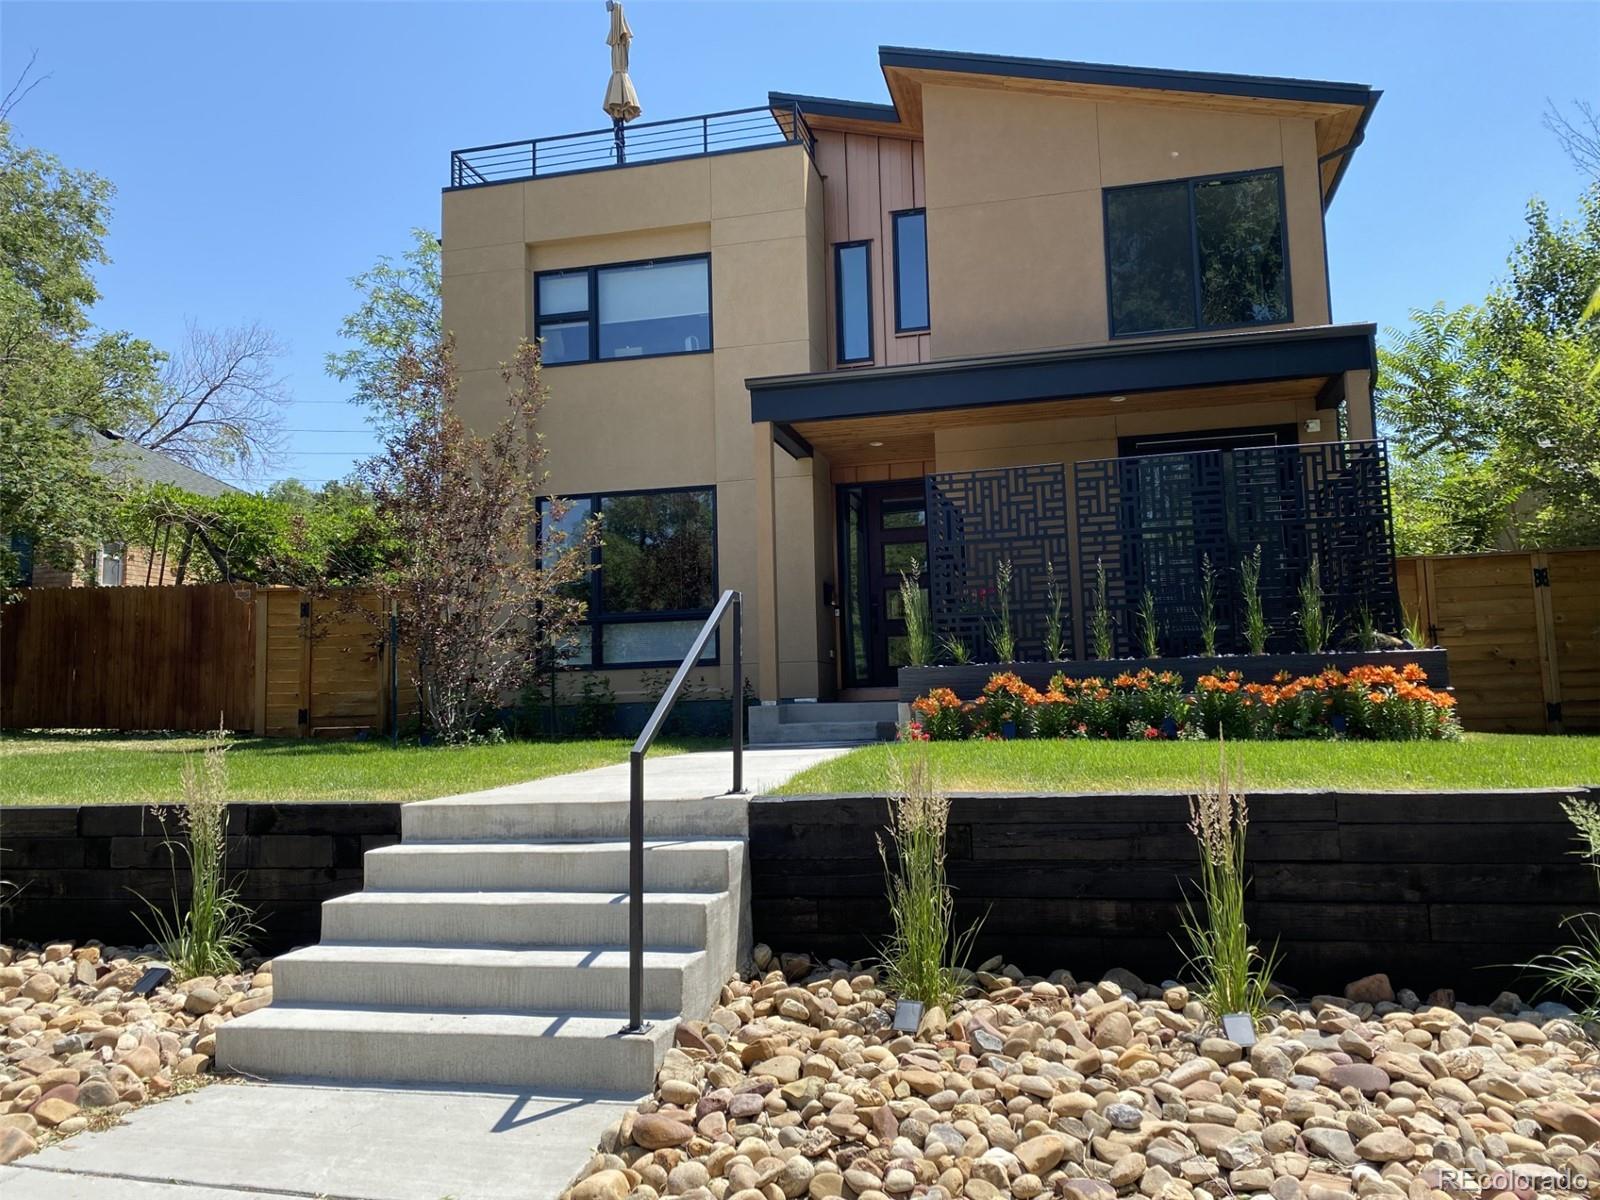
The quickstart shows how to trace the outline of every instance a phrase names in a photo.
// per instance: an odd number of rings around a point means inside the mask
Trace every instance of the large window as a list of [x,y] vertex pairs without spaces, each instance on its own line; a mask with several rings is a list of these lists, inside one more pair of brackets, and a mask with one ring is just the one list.
[[873,358],[870,251],[871,242],[838,243],[835,247],[835,301],[837,361],[842,364],[870,362]]
[[1226,328],[1291,320],[1281,169],[1273,168],[1255,172],[1109,189],[1104,193],[1111,336]]
[[538,273],[535,283],[536,334],[544,340],[543,362],[553,364],[691,353],[711,350],[709,257],[703,255]]
[[925,210],[917,209],[893,213],[896,333],[928,330],[930,323],[929,312]]
[[[559,525],[570,535],[595,516],[601,520],[601,546],[594,554],[598,569],[574,586],[574,594],[586,603],[586,620],[562,655],[565,663],[576,667],[677,665],[717,601],[715,491],[711,488],[602,494],[574,498]],[[703,661],[716,662],[717,639],[709,641]]]

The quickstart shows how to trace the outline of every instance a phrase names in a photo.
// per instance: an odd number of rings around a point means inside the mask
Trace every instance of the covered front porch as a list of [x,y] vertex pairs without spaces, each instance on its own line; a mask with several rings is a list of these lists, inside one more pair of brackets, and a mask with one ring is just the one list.
[[781,699],[765,656],[779,654],[778,585],[785,577],[776,503],[762,503],[780,455],[810,462],[819,502],[815,516],[834,556],[817,600],[832,634],[837,692],[893,687],[907,651],[900,573],[919,565],[936,634],[978,661],[992,661],[999,567],[1010,564],[1009,602],[1020,659],[1044,660],[1048,616],[1059,610],[1064,657],[1091,658],[1100,575],[1116,655],[1138,650],[1137,611],[1149,595],[1157,610],[1162,654],[1199,652],[1198,593],[1205,563],[1217,570],[1219,651],[1239,638],[1238,566],[1260,546],[1262,591],[1277,648],[1290,648],[1297,590],[1314,562],[1329,609],[1348,624],[1364,609],[1389,633],[1398,627],[1385,448],[1374,439],[1370,387],[1375,364],[1371,326],[1333,326],[993,357],[748,381],[756,427],[757,527],[758,587],[762,700]]

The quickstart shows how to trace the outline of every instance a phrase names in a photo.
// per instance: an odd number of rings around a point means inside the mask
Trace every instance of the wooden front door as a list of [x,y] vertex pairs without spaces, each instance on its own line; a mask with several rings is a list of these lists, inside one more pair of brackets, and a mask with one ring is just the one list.
[[903,571],[909,576],[914,562],[921,571],[925,593],[927,569],[927,523],[923,480],[876,484],[849,485],[841,490],[841,527],[845,585],[846,685],[861,687],[895,686],[898,668],[906,663],[906,628],[900,588]]

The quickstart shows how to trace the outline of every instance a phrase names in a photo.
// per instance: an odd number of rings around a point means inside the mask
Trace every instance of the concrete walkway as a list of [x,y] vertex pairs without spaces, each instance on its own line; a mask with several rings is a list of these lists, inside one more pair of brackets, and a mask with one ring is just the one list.
[[511,1093],[272,1084],[218,1084],[133,1111],[122,1125],[98,1134],[83,1134],[0,1169],[0,1194],[8,1200],[213,1200],[242,1195],[350,1200],[529,1200],[557,1196],[591,1154],[601,1131],[635,1103],[624,1098],[540,1097]]
[[[591,1155],[602,1130],[636,1103],[636,1098],[601,1095],[537,1096],[525,1092],[284,1083],[218,1084],[133,1111],[122,1125],[101,1133],[80,1135],[0,1169],[0,1194],[7,1200],[97,1200],[110,1195],[136,1200],[215,1200],[238,1195],[340,1200],[554,1200]],[[432,806],[551,800],[567,802],[626,800],[630,769],[625,763],[421,804]],[[652,757],[646,763],[646,797],[651,800],[690,800],[721,795],[731,784],[731,752],[723,751]],[[848,746],[747,749],[744,764],[746,790],[755,793],[776,786],[802,769],[845,753]]]

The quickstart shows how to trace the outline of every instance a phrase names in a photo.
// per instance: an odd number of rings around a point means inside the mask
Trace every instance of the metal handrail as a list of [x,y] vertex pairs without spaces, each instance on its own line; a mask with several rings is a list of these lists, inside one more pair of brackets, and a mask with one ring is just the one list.
[[644,726],[630,753],[629,837],[630,841],[629,899],[629,1021],[622,1033],[641,1033],[646,1028],[642,1012],[644,933],[644,759],[670,714],[691,671],[696,668],[706,646],[724,615],[731,615],[731,659],[733,671],[731,748],[732,752],[732,794],[743,792],[744,704],[741,635],[741,592],[731,589],[723,592]]
[[629,125],[618,135],[615,127],[458,149],[451,153],[451,187],[458,187],[672,160],[726,151],[785,144],[801,144],[809,155],[814,153],[814,136],[797,105],[782,110],[765,106]]

